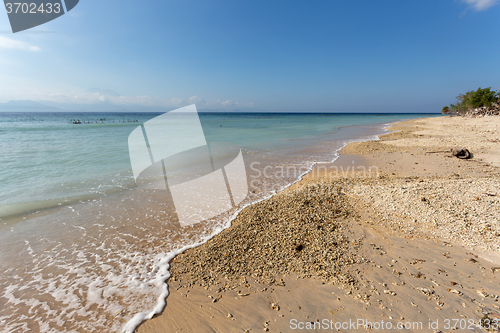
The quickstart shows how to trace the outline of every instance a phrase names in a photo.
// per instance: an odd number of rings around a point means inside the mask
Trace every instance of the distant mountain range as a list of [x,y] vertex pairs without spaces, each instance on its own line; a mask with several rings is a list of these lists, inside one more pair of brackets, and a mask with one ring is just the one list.
[[0,112],[61,112],[65,110],[56,107],[50,106],[45,105],[34,101],[28,100],[18,100],[16,101],[10,101],[6,103],[0,103]]
[[[157,112],[161,113],[170,111],[177,108],[170,108],[149,106],[129,105],[124,106],[105,103],[97,104],[56,103],[58,102],[45,101],[42,103],[29,100],[15,100],[4,103],[0,103],[0,112],[123,112]],[[227,112],[227,110],[211,109],[201,109],[200,112]],[[229,112],[241,112],[243,111],[235,109]]]
[[146,112],[166,112],[172,109],[160,107],[155,107],[131,105],[124,106],[104,103],[100,104],[92,104],[60,103],[45,101],[42,103],[29,100],[16,100],[14,101],[10,101],[6,103],[0,103],[0,112]]

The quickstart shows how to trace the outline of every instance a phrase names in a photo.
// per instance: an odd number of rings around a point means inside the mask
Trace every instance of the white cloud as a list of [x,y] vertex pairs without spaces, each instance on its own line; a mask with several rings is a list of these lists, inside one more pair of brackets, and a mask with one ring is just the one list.
[[466,3],[477,11],[481,11],[486,10],[498,3],[499,0],[461,0]]
[[189,104],[206,104],[206,101],[202,98],[197,96],[193,96],[189,98]]
[[214,100],[206,100],[196,95],[188,98],[166,98],[147,95],[133,96],[124,96],[115,91],[106,89],[94,88],[82,91],[73,89],[61,90],[44,87],[25,85],[21,89],[15,85],[2,85],[2,78],[0,75],[0,102],[5,102],[11,100],[32,100],[41,102],[46,101],[59,103],[78,104],[108,104],[125,107],[129,105],[173,108],[177,108],[189,105],[194,104],[201,109],[223,109],[221,110],[247,109],[252,108],[255,104],[235,101],[218,99]]
[[146,95],[138,96],[124,96],[117,93],[114,95],[100,92],[102,91],[106,92],[108,90],[90,89],[89,90],[75,93],[69,92],[44,92],[37,92],[33,94],[23,94],[23,96],[16,96],[16,99],[30,99],[39,101],[43,103],[44,100],[61,103],[81,103],[85,104],[102,103],[125,106],[130,104],[137,105],[173,108],[181,107],[192,104],[196,104],[198,108],[207,109],[226,109],[231,110],[235,108],[251,108],[255,105],[252,103],[245,103],[228,100],[206,100],[198,96],[193,96],[187,99],[179,98],[163,98]]
[[255,105],[252,103],[244,103],[236,101],[237,102],[230,100],[222,101],[218,99],[215,101],[212,102],[217,105],[221,105],[227,107],[252,107]]
[[18,41],[14,40],[1,36],[0,37],[0,48],[15,49],[27,50],[33,52],[37,52],[42,50],[38,47],[34,46],[30,46],[30,45],[23,42]]

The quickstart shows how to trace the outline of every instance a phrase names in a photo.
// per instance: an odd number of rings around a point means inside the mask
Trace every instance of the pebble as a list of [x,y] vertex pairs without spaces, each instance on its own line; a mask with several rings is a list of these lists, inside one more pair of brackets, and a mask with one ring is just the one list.
[[[285,286],[285,281],[277,277],[293,274],[301,278],[317,277],[327,282],[332,282],[347,286],[356,285],[356,279],[349,273],[348,268],[361,261],[356,252],[356,241],[347,239],[348,227],[344,221],[350,218],[353,210],[344,195],[332,193],[329,188],[313,182],[307,186],[288,191],[281,192],[269,199],[253,205],[242,211],[233,223],[232,227],[223,231],[201,246],[188,250],[176,257],[176,264],[171,266],[171,276],[176,279],[182,276],[182,280],[193,285],[210,286],[217,284],[222,279],[230,280],[229,284],[221,288],[222,292],[233,287],[248,284],[240,278],[251,276],[255,281],[271,285]],[[342,183],[338,182],[337,189],[343,187]]]
[[361,179],[356,181],[356,185],[349,187],[348,194],[360,197],[377,208],[380,212],[382,221],[394,229],[405,233],[410,236],[430,236],[434,238],[457,242],[469,248],[480,248],[486,251],[500,251],[500,202],[497,191],[500,187],[500,179],[493,177],[463,177],[446,179],[442,178],[402,177],[388,176],[381,179]]

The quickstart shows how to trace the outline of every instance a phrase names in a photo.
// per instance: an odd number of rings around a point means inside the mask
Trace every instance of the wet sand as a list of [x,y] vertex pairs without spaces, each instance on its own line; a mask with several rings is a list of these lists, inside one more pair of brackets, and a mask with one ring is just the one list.
[[[167,305],[162,314],[140,325],[136,332],[277,332],[326,330],[335,331],[365,330],[370,321],[372,328],[392,332],[450,332],[455,328],[479,333],[485,326],[495,327],[494,320],[500,320],[500,222],[499,140],[500,117],[468,119],[442,117],[404,122],[390,128],[394,132],[381,136],[381,140],[348,144],[341,152],[341,156],[334,164],[320,164],[300,182],[270,199],[246,208],[230,227],[202,246],[187,251],[173,260]],[[462,160],[451,156],[449,149],[457,145],[468,148],[474,155],[474,159]]]

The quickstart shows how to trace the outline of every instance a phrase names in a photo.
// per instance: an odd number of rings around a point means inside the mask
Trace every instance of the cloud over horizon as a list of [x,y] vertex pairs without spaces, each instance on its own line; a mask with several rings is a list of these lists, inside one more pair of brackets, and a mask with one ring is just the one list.
[[[219,99],[213,100],[206,100],[196,95],[189,98],[164,98],[147,95],[135,96],[124,96],[113,90],[96,88],[92,88],[84,91],[73,92],[51,91],[40,92],[31,91],[33,92],[26,91],[22,94],[15,94],[9,93],[7,89],[3,92],[6,94],[0,94],[0,99],[6,100],[31,100],[43,103],[43,101],[66,104],[107,104],[119,106],[125,106],[129,105],[154,107],[177,108],[192,104],[196,104],[198,108],[209,109],[224,109],[231,110],[235,108],[250,108],[254,107],[254,103],[247,103],[229,100],[223,100]],[[2,90],[0,85],[0,87],[0,93]]]
[[497,4],[499,0],[461,0],[466,3],[472,8],[476,11],[483,11],[488,9]]
[[38,47],[29,45],[29,44],[11,39],[6,37],[0,36],[0,48],[13,49],[18,49],[25,50],[33,52],[38,52],[42,50]]

